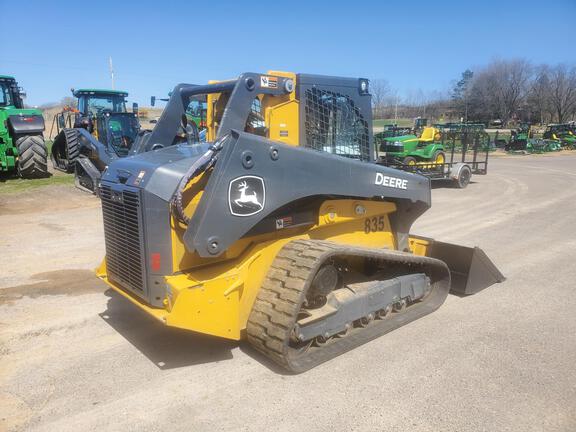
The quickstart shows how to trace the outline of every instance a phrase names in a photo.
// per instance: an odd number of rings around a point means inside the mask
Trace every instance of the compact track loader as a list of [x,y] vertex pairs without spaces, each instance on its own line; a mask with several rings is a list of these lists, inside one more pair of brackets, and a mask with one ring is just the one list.
[[[372,137],[371,100],[367,80],[276,72],[264,74],[244,73],[238,79],[198,86],[178,84],[146,144],[150,151],[112,162],[102,176],[100,185],[107,256],[96,273],[113,289],[165,325],[235,340],[246,339],[254,348],[290,372],[302,372],[385,333],[431,313],[442,304],[450,291],[465,296],[505,279],[482,251],[410,235],[411,224],[431,206],[430,179],[376,164]],[[187,103],[200,95],[207,97],[207,143],[170,145],[185,116]]]

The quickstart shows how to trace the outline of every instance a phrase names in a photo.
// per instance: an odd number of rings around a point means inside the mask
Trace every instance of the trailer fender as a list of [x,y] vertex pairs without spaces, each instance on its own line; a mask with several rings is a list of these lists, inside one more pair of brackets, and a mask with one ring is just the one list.
[[461,171],[463,167],[468,166],[468,164],[464,163],[456,163],[450,167],[449,170],[449,178],[452,180],[458,180]]

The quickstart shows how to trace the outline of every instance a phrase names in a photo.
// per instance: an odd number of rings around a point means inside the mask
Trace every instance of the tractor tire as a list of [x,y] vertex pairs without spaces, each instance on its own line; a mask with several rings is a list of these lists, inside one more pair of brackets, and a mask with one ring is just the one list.
[[408,156],[403,159],[403,165],[412,166],[416,166],[417,164],[417,159],[411,156]]
[[43,135],[27,135],[19,137],[16,141],[16,146],[19,154],[18,158],[17,171],[19,176],[24,179],[30,179],[47,177],[49,174],[47,168],[47,151],[44,140]]
[[54,140],[51,157],[54,168],[69,173],[75,173],[75,164],[76,160],[80,154],[80,149],[78,137],[78,130],[68,128],[62,130],[58,136]]
[[466,188],[470,182],[470,181],[472,174],[471,169],[467,166],[463,166],[458,174],[458,178],[454,179],[454,183],[457,188],[462,189]]

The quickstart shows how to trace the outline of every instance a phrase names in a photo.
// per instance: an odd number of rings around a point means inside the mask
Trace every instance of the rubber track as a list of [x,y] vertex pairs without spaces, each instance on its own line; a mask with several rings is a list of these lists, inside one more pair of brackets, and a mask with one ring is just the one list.
[[18,173],[20,177],[27,179],[47,177],[48,175],[47,164],[47,152],[44,140],[41,135],[28,135],[17,138],[16,145],[18,152]]
[[[54,140],[54,145],[52,149],[52,160],[54,168],[69,173],[74,173],[75,169],[75,162],[80,153],[78,137],[78,130],[68,128],[62,130],[58,136]],[[59,157],[56,146],[62,146],[63,144],[66,157],[63,159]]]
[[[271,266],[256,299],[247,324],[247,339],[252,346],[276,363],[291,372],[300,373],[403,325],[434,311],[444,302],[450,288],[450,273],[445,263],[435,259],[397,251],[353,247],[325,241],[307,240],[298,240],[289,243],[281,249]],[[310,284],[319,267],[327,260],[335,256],[359,256],[384,262],[399,263],[415,269],[410,272],[424,271],[432,278],[432,289],[430,294],[422,301],[411,306],[404,312],[383,320],[375,321],[365,329],[353,329],[347,336],[333,340],[325,346],[312,348],[302,355],[289,346],[290,336]]]

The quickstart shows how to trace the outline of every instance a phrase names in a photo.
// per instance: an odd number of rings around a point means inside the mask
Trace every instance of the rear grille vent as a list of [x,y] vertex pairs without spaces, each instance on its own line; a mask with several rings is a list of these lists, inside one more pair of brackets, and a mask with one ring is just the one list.
[[108,186],[102,184],[101,193],[106,251],[107,270],[109,278],[115,282],[139,295],[144,295],[143,261],[140,221],[140,196],[138,192],[125,190],[119,191],[113,190]]

